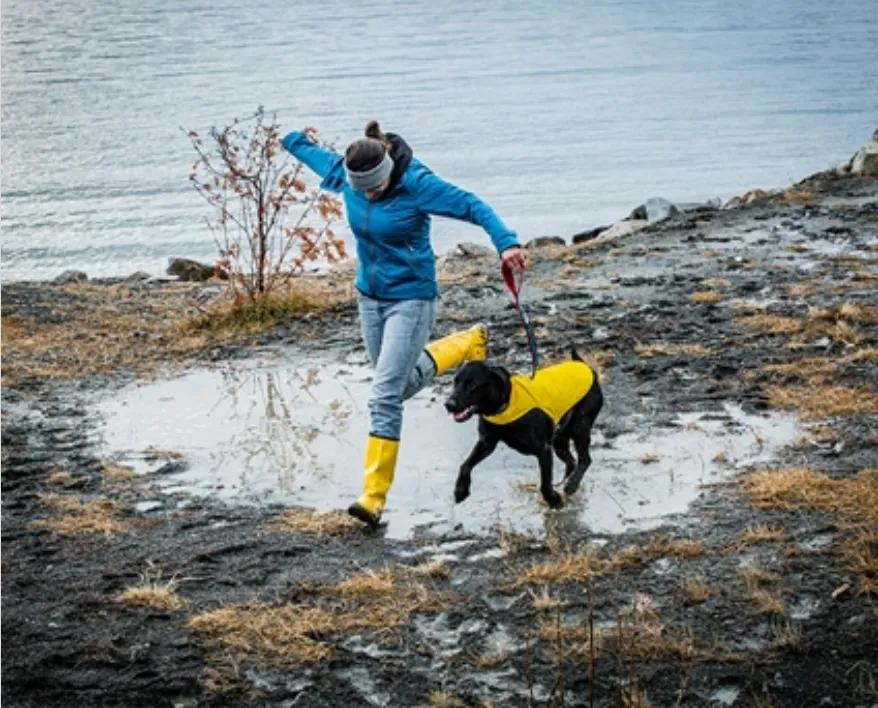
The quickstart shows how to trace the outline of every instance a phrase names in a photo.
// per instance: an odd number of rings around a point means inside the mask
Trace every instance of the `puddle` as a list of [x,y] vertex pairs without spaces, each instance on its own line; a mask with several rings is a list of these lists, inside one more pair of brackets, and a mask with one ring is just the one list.
[[709,700],[718,704],[721,706],[729,706],[733,705],[740,695],[741,690],[738,686],[732,685],[727,685],[718,687],[710,696]]
[[[214,496],[230,502],[305,505],[321,511],[345,507],[360,494],[364,443],[368,434],[369,369],[361,365],[314,365],[272,361],[227,364],[222,369],[198,371],[179,378],[130,388],[97,406],[103,421],[103,453],[146,474],[166,465],[166,453],[182,453],[183,471],[155,477],[167,490]],[[586,527],[597,533],[615,533],[632,528],[648,529],[687,509],[705,483],[719,482],[740,466],[770,462],[779,449],[802,435],[792,417],[748,415],[731,406],[723,413],[679,415],[672,427],[655,428],[631,417],[633,431],[605,441],[596,425],[592,453],[593,463],[578,494],[559,512],[549,512],[537,493],[538,473],[536,462],[502,446],[474,471],[471,497],[462,505],[453,504],[452,491],[458,468],[477,438],[475,419],[458,425],[444,412],[441,398],[427,389],[407,403],[399,461],[385,516],[388,536],[404,539],[417,527],[428,527],[437,534],[457,529],[479,532],[496,525],[522,532],[539,532],[572,524]],[[556,481],[561,479],[561,463],[555,460]]]

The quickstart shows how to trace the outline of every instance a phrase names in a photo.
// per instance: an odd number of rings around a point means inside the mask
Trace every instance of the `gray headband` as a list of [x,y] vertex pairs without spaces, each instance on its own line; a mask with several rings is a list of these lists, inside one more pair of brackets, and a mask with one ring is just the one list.
[[353,189],[360,191],[374,190],[381,186],[385,181],[389,179],[394,166],[394,161],[386,152],[383,159],[378,165],[368,170],[359,172],[352,171],[345,164],[345,170],[348,182]]

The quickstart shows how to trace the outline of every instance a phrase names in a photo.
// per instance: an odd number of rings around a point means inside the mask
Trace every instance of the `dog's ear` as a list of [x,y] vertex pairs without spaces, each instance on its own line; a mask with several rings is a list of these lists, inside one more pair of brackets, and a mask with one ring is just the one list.
[[502,391],[508,387],[510,375],[508,371],[505,367],[498,365],[492,365],[488,367],[489,381],[500,386]]

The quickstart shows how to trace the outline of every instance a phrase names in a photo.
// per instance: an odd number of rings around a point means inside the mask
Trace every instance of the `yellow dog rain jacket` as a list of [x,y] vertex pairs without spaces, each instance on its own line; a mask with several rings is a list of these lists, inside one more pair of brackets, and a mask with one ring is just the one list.
[[511,391],[509,403],[505,409],[496,415],[482,416],[487,422],[498,425],[504,425],[514,422],[535,408],[543,411],[551,417],[555,424],[580,400],[588,393],[594,383],[594,374],[589,366],[579,361],[569,361],[537,371],[533,378],[519,375],[510,376]]

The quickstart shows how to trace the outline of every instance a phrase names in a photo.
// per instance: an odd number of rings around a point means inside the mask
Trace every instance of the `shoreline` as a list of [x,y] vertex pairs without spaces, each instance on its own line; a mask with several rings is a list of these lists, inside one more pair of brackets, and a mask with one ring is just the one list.
[[[705,485],[688,512],[649,532],[629,531],[607,537],[557,524],[560,517],[546,511],[546,533],[425,534],[400,542],[369,534],[337,517],[275,506],[249,508],[202,498],[175,499],[157,491],[156,480],[95,456],[96,422],[83,400],[94,394],[182,370],[294,345],[330,359],[359,346],[354,308],[343,304],[325,315],[334,326],[306,316],[281,321],[268,331],[189,346],[169,335],[168,320],[204,302],[215,284],[148,282],[127,287],[4,282],[3,497],[3,680],[9,705],[67,706],[71,700],[108,705],[337,705],[341,702],[458,706],[552,704],[609,706],[638,697],[654,704],[715,705],[872,705],[878,672],[874,598],[878,592],[875,539],[859,534],[876,493],[877,441],[878,321],[874,300],[878,276],[878,179],[819,173],[777,194],[757,194],[740,208],[678,215],[616,240],[533,248],[527,304],[545,358],[563,356],[572,341],[601,363],[609,407],[597,424],[605,441],[592,454],[598,468],[635,424],[668,432],[674,412],[707,411],[719,416],[726,401],[756,415],[772,410],[793,410],[808,433],[765,466],[733,470],[726,482]],[[491,257],[445,258],[437,337],[473,318],[487,318],[492,330],[492,356],[512,367],[527,368],[526,346]],[[120,599],[146,578],[154,592],[137,604]],[[75,355],[92,343],[109,351],[105,363]],[[162,507],[138,512],[138,502],[159,498]],[[133,314],[143,335],[123,337]],[[173,474],[176,458],[162,462],[160,475]],[[48,378],[54,368],[77,375]],[[128,358],[133,345],[143,372]]]

